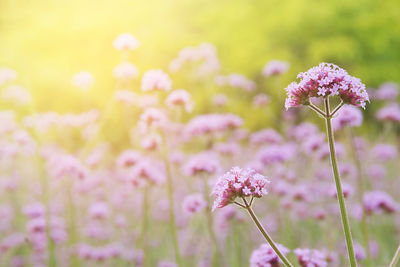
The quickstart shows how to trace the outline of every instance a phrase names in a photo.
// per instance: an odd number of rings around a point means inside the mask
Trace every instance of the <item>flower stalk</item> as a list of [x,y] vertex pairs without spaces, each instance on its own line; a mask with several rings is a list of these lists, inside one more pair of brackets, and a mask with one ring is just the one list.
[[329,102],[329,97],[325,97],[324,100],[325,112],[325,116],[327,135],[330,151],[331,164],[332,166],[336,188],[340,211],[341,214],[342,224],[345,236],[350,263],[351,267],[357,266],[353,245],[348,216],[346,208],[345,203],[338,167],[336,155],[334,142],[334,138],[331,120],[333,115],[340,109],[336,108],[331,114]]
[[389,266],[390,267],[396,267],[399,262],[400,258],[400,244],[396,251],[394,256]]
[[256,215],[252,209],[252,205],[254,198],[252,197],[249,203],[243,196],[242,200],[243,198],[244,205],[240,203],[236,202],[234,202],[235,204],[245,208],[248,212],[254,222],[259,230],[262,234],[268,243],[278,256],[285,265],[289,267],[294,267],[293,266],[285,256],[283,253],[281,253],[277,246],[276,246],[274,242],[267,232],[261,224]]

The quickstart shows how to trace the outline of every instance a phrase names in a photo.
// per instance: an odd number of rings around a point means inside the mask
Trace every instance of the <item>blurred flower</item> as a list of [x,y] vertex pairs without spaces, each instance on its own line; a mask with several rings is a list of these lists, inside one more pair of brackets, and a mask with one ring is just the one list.
[[213,101],[214,105],[218,106],[219,107],[225,106],[228,100],[227,96],[223,94],[218,94],[213,97]]
[[216,197],[215,202],[214,200],[213,211],[217,208],[222,208],[234,202],[237,197],[244,198],[250,196],[254,197],[259,198],[267,194],[266,185],[270,182],[267,178],[262,175],[251,169],[247,169],[245,170],[238,167],[233,167],[231,170],[219,178],[213,189],[213,193]]
[[302,249],[298,248],[293,251],[297,255],[299,263],[302,267],[324,267],[328,266],[327,257],[326,259],[326,254],[320,251],[313,249]]
[[283,138],[282,137],[276,130],[272,129],[264,129],[253,133],[250,137],[250,142],[253,144],[278,144],[283,142]]
[[307,72],[298,74],[299,83],[293,82],[286,89],[287,93],[287,97],[285,105],[286,109],[303,105],[307,105],[310,101],[310,97],[321,97],[339,95],[344,103],[362,107],[365,108],[365,104],[369,101],[368,95],[365,89],[365,85],[358,79],[347,74],[346,71],[333,64],[325,63],[321,63],[321,64],[308,70]]
[[139,72],[137,67],[134,65],[128,62],[125,62],[118,65],[114,68],[113,73],[114,77],[121,80],[130,80],[136,77],[137,77]]
[[5,84],[11,82],[15,81],[17,79],[18,75],[16,71],[12,69],[4,67],[3,67],[1,68],[0,69],[0,86]]
[[389,105],[384,107],[379,110],[378,111],[376,115],[377,119],[381,121],[388,121],[398,123],[400,123],[400,108],[398,104],[391,104]]
[[373,157],[382,161],[386,161],[394,159],[397,155],[397,148],[394,146],[390,144],[384,144],[380,143],[382,144],[377,144],[372,148],[371,153],[373,156]]
[[185,213],[191,215],[195,213],[197,213],[204,209],[206,206],[207,208],[207,203],[201,194],[197,193],[195,194],[187,195],[183,200],[182,204],[182,208]]
[[253,105],[256,107],[261,107],[267,105],[270,101],[269,96],[267,94],[261,93],[254,96],[253,101]]
[[379,90],[375,91],[374,94],[375,98],[379,100],[395,100],[397,97],[399,93],[399,91],[398,84],[397,84],[393,82],[385,82],[387,83],[383,83],[380,87]]
[[82,71],[76,74],[75,74],[72,80],[73,85],[77,87],[82,90],[86,91],[88,90],[92,87],[94,82],[94,78],[91,73],[90,73],[86,71]]
[[364,194],[363,199],[364,207],[367,213],[370,214],[374,213],[378,213],[378,214],[384,211],[388,213],[392,213],[398,210],[398,205],[393,199],[390,195],[385,192],[381,191],[371,191]]
[[194,104],[191,98],[191,96],[186,90],[180,89],[179,90],[175,90],[171,92],[168,96],[166,100],[166,105],[172,108],[182,107],[186,112],[191,112]]
[[194,118],[190,121],[188,123],[185,128],[185,131],[189,134],[193,136],[198,136],[207,134],[211,134],[225,131],[230,129],[234,129],[239,127],[243,124],[243,120],[239,117],[235,115],[227,113],[228,114],[211,114],[199,115]]
[[142,90],[145,91],[158,91],[156,90],[165,91],[170,91],[172,86],[172,82],[170,78],[166,73],[161,70],[157,69],[158,70],[150,70],[145,73],[142,79],[141,86]]
[[138,40],[132,35],[128,33],[122,33],[124,34],[120,34],[113,42],[113,44],[116,49],[121,51],[126,50],[132,50],[136,49],[139,45],[140,44]]
[[[277,255],[269,244],[261,244],[258,248],[253,251],[250,258],[250,267],[279,267],[281,262],[281,261]],[[291,251],[282,245],[277,243],[275,245],[277,246],[279,251],[283,254],[285,255]]]
[[184,166],[184,173],[188,176],[193,176],[199,174],[213,174],[217,172],[219,170],[220,166],[218,157],[213,153],[209,152],[203,152],[196,155],[192,156]]
[[26,105],[30,103],[31,101],[31,97],[30,93],[26,89],[21,86],[16,85],[12,85],[7,87],[3,89],[2,96],[2,98],[6,101],[14,103],[18,105]]
[[284,61],[274,60],[270,60],[264,67],[262,73],[264,77],[269,77],[275,75],[279,75],[284,73],[288,70],[290,65],[288,62]]
[[342,128],[348,126],[352,127],[359,126],[362,124],[363,116],[362,117],[362,112],[358,108],[353,106],[345,105],[339,110],[337,116],[335,116],[332,120],[332,126],[334,131],[340,130]]

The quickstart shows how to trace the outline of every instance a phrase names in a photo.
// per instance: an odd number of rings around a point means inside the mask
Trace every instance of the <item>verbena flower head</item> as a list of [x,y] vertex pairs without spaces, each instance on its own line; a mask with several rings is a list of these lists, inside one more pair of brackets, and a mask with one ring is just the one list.
[[376,99],[381,100],[391,100],[396,99],[399,93],[399,89],[398,84],[397,84],[393,82],[385,82],[387,83],[383,83],[378,90],[374,94]]
[[203,196],[199,193],[195,193],[195,194],[188,195],[183,199],[182,206],[183,211],[187,214],[190,215],[197,213],[204,209],[207,205],[207,203]]
[[14,103],[18,105],[25,105],[30,103],[31,99],[31,95],[28,90],[27,90],[21,86],[16,85],[12,85],[3,89],[2,96],[2,97],[5,101]]
[[147,71],[144,75],[141,83],[141,87],[143,91],[170,91],[172,86],[172,82],[170,78],[166,73],[159,69],[155,69],[157,70],[151,70]]
[[94,82],[94,78],[92,74],[90,72],[86,71],[82,71],[76,74],[75,74],[72,80],[73,85],[77,87],[82,90],[89,90],[92,86]]
[[242,198],[248,197],[250,196],[254,197],[259,198],[267,194],[266,186],[270,182],[267,178],[262,175],[251,169],[242,169],[239,167],[233,167],[231,170],[219,178],[213,189],[213,193],[216,197],[215,202],[214,200],[213,211],[217,208],[223,208],[229,204],[234,202],[237,197]]
[[399,206],[390,195],[385,192],[381,191],[371,191],[364,194],[363,199],[364,208],[368,214],[377,213],[382,213],[383,211],[388,213],[392,213],[398,210]]
[[366,102],[369,102],[368,94],[363,83],[361,83],[360,79],[350,76],[346,71],[333,64],[327,63],[321,63],[321,64],[308,70],[307,72],[301,73],[297,76],[300,81],[291,83],[286,89],[287,93],[287,97],[285,105],[286,109],[303,105],[308,104],[310,100],[310,97],[321,97],[338,95],[344,103],[362,107],[365,108]]
[[362,114],[361,110],[356,107],[347,105],[342,107],[339,111],[337,116],[332,119],[332,126],[334,130],[338,130],[346,126],[354,127],[359,126],[362,124],[363,117]]
[[[281,262],[278,256],[269,244],[261,244],[257,249],[252,252],[250,259],[250,267],[279,267]],[[285,255],[290,251],[289,249],[280,244],[275,243],[281,253]]]
[[166,100],[166,105],[172,108],[182,107],[187,112],[191,112],[193,108],[193,102],[191,98],[191,96],[186,90],[180,89],[179,90],[175,90],[171,92],[168,96]]

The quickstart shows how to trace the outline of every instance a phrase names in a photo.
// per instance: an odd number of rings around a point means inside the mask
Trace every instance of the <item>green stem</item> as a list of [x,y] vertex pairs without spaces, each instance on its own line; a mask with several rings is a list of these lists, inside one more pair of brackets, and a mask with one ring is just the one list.
[[143,192],[142,209],[142,226],[141,233],[139,241],[139,243],[143,250],[143,254],[144,258],[143,260],[144,266],[149,266],[148,263],[149,254],[148,256],[147,237],[147,233],[149,218],[148,210],[149,208],[149,185],[145,184]]
[[338,168],[335,149],[334,142],[334,137],[331,122],[332,117],[331,117],[328,97],[324,98],[326,116],[325,118],[327,131],[327,135],[329,144],[331,161],[337,192],[337,196],[339,204],[344,232],[346,241],[349,258],[351,267],[357,266],[353,245],[353,244],[348,217],[340,178]]
[[390,267],[396,267],[399,261],[400,257],[400,244],[396,251],[394,256],[389,266]]
[[[218,267],[220,266],[219,261],[219,248],[217,239],[213,229],[213,217],[210,208],[207,208],[206,213],[207,225],[210,237],[214,245],[213,252],[213,265],[214,267]],[[209,195],[210,195],[209,191],[206,177],[202,177],[203,181],[204,189],[204,196],[208,204],[208,207],[210,207],[210,204]]]
[[289,267],[293,267],[293,266],[285,256],[280,251],[272,239],[268,234],[261,224],[251,207],[248,203],[245,198],[243,198],[244,204],[245,202],[246,209],[250,215],[256,225],[268,243],[272,248],[285,265]]
[[168,159],[168,155],[167,148],[166,139],[164,135],[162,135],[163,139],[162,141],[163,145],[163,151],[162,151],[164,163],[166,169],[167,179],[168,198],[169,204],[169,213],[170,225],[171,235],[173,243],[175,255],[175,260],[178,266],[182,266],[182,261],[180,253],[178,240],[177,231],[175,220],[174,204],[173,189],[173,181],[171,172],[170,163]]
[[371,267],[371,255],[369,247],[369,237],[367,219],[367,215],[364,208],[363,201],[363,196],[365,191],[365,187],[363,179],[363,172],[361,164],[358,157],[353,135],[351,128],[348,128],[349,135],[351,146],[351,148],[353,159],[357,169],[357,176],[359,196],[359,201],[362,208],[363,206],[362,212],[361,225],[361,229],[363,237],[364,245],[366,252],[366,259],[365,263],[367,267]]

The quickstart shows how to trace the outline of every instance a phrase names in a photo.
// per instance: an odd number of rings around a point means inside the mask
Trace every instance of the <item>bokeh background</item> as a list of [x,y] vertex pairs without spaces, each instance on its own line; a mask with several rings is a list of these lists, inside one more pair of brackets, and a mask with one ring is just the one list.
[[[332,62],[346,69],[352,74],[362,79],[368,87],[377,87],[384,81],[399,81],[400,57],[400,3],[395,0],[380,1],[370,0],[338,1],[296,0],[287,1],[273,0],[266,1],[230,0],[159,0],[137,1],[133,0],[99,1],[1,0],[0,5],[0,64],[17,70],[23,85],[32,91],[38,110],[52,110],[63,112],[80,109],[79,100],[81,92],[73,89],[70,82],[73,75],[82,70],[90,71],[96,78],[95,86],[89,93],[91,102],[101,109],[113,93],[115,81],[111,74],[112,70],[120,61],[120,54],[112,46],[112,42],[119,33],[130,32],[141,42],[141,46],[131,56],[131,61],[143,72],[152,68],[167,69],[170,62],[183,47],[209,41],[217,47],[223,73],[235,72],[244,74],[251,79],[260,80],[262,67],[268,60],[277,59],[289,61],[291,65],[289,73],[282,78],[281,87],[287,86],[297,73],[321,62]],[[178,80],[174,80],[174,88],[182,86],[206,101],[216,89],[214,85],[208,85],[206,90],[194,89]],[[230,108],[240,112],[241,104],[233,101]],[[199,101],[196,113],[208,108]]]

